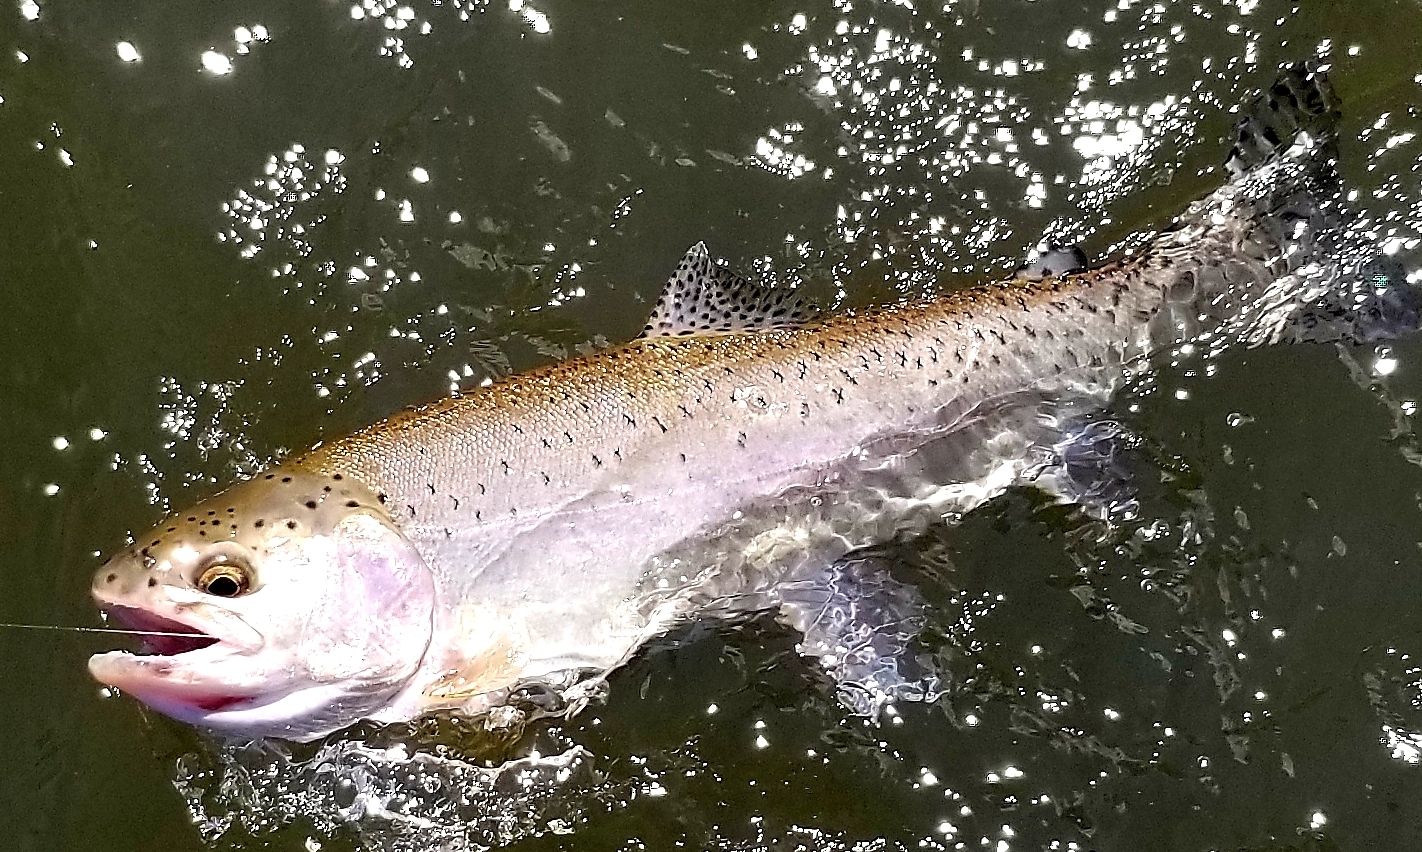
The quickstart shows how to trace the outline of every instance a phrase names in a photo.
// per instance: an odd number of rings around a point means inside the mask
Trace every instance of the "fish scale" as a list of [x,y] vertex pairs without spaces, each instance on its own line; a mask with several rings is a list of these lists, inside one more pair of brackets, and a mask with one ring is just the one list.
[[[1195,261],[1202,240],[1236,245],[1251,232],[1250,219],[1213,215],[1235,206],[1215,198],[1193,214],[1202,222],[1163,234],[1142,256],[1075,276],[1034,283],[1009,282],[952,294],[941,300],[828,319],[804,327],[679,338],[646,338],[596,355],[535,370],[396,418],[315,451],[296,466],[354,476],[380,494],[438,577],[450,600],[477,600],[487,611],[519,614],[524,677],[544,678],[575,670],[605,671],[711,597],[734,597],[744,592],[732,573],[697,579],[650,610],[636,595],[655,557],[688,540],[711,552],[727,519],[786,492],[822,485],[831,471],[850,477],[990,413],[1024,394],[1106,398],[1141,356],[1196,329],[1198,313],[1183,323],[1172,304],[1198,305],[1202,286],[1234,292],[1228,316],[1237,326],[1248,313],[1248,293],[1264,294],[1279,279],[1279,264],[1261,258],[1209,265]],[[830,557],[873,542],[873,538],[846,535]],[[742,543],[763,531],[741,529],[731,540]],[[989,458],[974,480],[1005,460]]]
[[[466,539],[478,539],[480,548],[504,549],[491,540],[522,537],[542,523],[578,514],[590,499],[617,492],[617,502],[638,505],[691,496],[695,502],[675,508],[684,517],[670,530],[648,529],[644,551],[655,552],[732,507],[766,492],[766,479],[782,487],[798,484],[884,436],[933,435],[951,427],[969,412],[1028,388],[1043,392],[1108,394],[1125,376],[1123,368],[1173,334],[1153,322],[1181,281],[1194,275],[1195,267],[1165,260],[1195,235],[1179,232],[1141,257],[1063,280],[1002,284],[954,294],[941,300],[837,318],[795,329],[684,338],[647,338],[579,360],[550,365],[405,414],[323,447],[295,463],[318,472],[348,472],[385,496],[404,529],[442,564],[469,564]],[[1278,278],[1265,263],[1229,269],[1230,286],[1247,287]],[[755,473],[739,489],[725,466]]]
[[[1287,338],[1295,318],[1325,294],[1344,312],[1369,293],[1360,266],[1370,247],[1348,243],[1331,166],[1335,101],[1318,69],[1296,65],[1241,127],[1224,186],[1193,204],[1133,256],[1073,275],[979,286],[922,302],[811,321],[797,299],[739,278],[695,245],[673,274],[642,339],[534,370],[404,413],[322,446],[198,505],[110,560],[95,576],[93,595],[118,618],[141,612],[194,631],[205,647],[167,655],[104,654],[90,660],[94,675],[175,716],[227,732],[312,739],[363,718],[396,723],[439,709],[492,714],[532,684],[552,692],[554,707],[575,708],[644,643],[688,618],[737,617],[768,608],[805,635],[804,649],[873,697],[850,705],[868,713],[893,696],[930,697],[932,690],[903,682],[890,655],[905,644],[875,613],[909,625],[915,598],[884,573],[840,561],[853,551],[958,514],[1042,473],[1070,418],[1101,405],[1157,352],[1187,342],[1210,352]],[[1311,308],[1310,336],[1329,326],[1328,308]]]

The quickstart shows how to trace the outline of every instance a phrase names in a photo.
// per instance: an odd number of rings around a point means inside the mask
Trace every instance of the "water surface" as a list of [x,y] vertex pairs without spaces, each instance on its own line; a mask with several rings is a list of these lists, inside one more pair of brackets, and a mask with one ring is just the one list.
[[[1322,53],[1345,103],[1341,172],[1357,193],[1358,227],[1414,271],[1422,229],[1422,9],[1412,0],[1325,3],[964,0],[957,2],[597,2],[132,3],[25,0],[0,9],[0,261],[7,332],[0,337],[0,621],[97,625],[86,588],[99,556],[163,514],[277,457],[444,392],[635,335],[680,253],[699,239],[740,268],[805,290],[824,306],[870,305],[942,292],[1010,271],[1039,240],[1077,241],[1106,258],[1214,186],[1236,108],[1272,80],[1280,63]],[[954,679],[948,696],[873,727],[844,714],[826,681],[772,622],[680,635],[613,676],[607,703],[504,743],[448,721],[409,731],[361,730],[301,749],[218,743],[98,690],[83,668],[104,637],[4,630],[0,831],[6,849],[551,849],[1076,849],[1080,850],[1407,849],[1422,844],[1422,630],[1422,470],[1413,424],[1422,341],[1379,347],[1292,347],[1162,363],[1111,411],[1138,438],[1139,517],[1107,527],[1021,491],[890,552],[936,605],[924,647]]]

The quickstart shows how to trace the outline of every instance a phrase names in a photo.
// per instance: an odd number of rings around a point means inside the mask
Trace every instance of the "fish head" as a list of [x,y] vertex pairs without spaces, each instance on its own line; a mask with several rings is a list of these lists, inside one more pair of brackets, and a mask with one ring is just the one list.
[[232,735],[311,740],[351,724],[391,701],[417,672],[432,639],[436,589],[432,572],[371,491],[351,478],[277,467],[168,519],[98,568],[91,591],[101,610],[128,629],[180,635],[147,635],[139,654],[119,651],[92,656],[88,667],[97,680],[129,694],[166,715]]

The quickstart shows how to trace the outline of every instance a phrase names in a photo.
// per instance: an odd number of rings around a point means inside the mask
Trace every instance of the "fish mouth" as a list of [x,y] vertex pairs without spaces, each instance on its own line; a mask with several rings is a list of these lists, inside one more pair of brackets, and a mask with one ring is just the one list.
[[145,606],[130,605],[100,599],[100,609],[125,629],[141,633],[137,651],[119,650],[93,655],[88,666],[91,675],[101,683],[127,693],[160,711],[184,721],[200,722],[211,714],[245,705],[251,701],[257,691],[244,685],[229,683],[213,675],[214,669],[250,650],[238,636],[216,635],[208,628],[168,615],[162,615]]
[[103,611],[125,628],[139,634],[140,644],[135,655],[145,657],[174,657],[218,644],[223,640],[191,625],[161,616],[143,608],[108,603]]

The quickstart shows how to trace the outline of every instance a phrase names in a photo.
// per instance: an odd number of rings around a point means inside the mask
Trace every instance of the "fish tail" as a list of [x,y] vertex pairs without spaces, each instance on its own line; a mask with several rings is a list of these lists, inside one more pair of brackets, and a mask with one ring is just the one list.
[[1305,132],[1320,143],[1315,160],[1326,161],[1335,157],[1338,126],[1341,117],[1339,101],[1325,71],[1316,59],[1288,65],[1270,88],[1259,96],[1236,125],[1234,143],[1223,165],[1236,181],[1285,152],[1293,144],[1299,133]]
[[[1235,127],[1235,140],[1223,166],[1231,178],[1223,191],[1246,215],[1234,237],[1236,253],[1268,263],[1275,274],[1287,275],[1332,259],[1346,230],[1341,187],[1336,169],[1340,104],[1326,73],[1315,60],[1289,65],[1271,87],[1257,98]],[[1211,211],[1211,222],[1220,221],[1215,211]]]
[[1341,184],[1336,173],[1339,103],[1323,67],[1316,60],[1289,65],[1274,84],[1257,98],[1236,126],[1233,144],[1223,166],[1230,179],[1220,189],[1196,202],[1147,248],[1147,267],[1154,270],[1166,301],[1150,333],[1155,346],[1195,340],[1206,341],[1216,350],[1237,342],[1249,346],[1279,341],[1304,308],[1327,295],[1352,292],[1363,285],[1362,267],[1376,250],[1349,237]]

